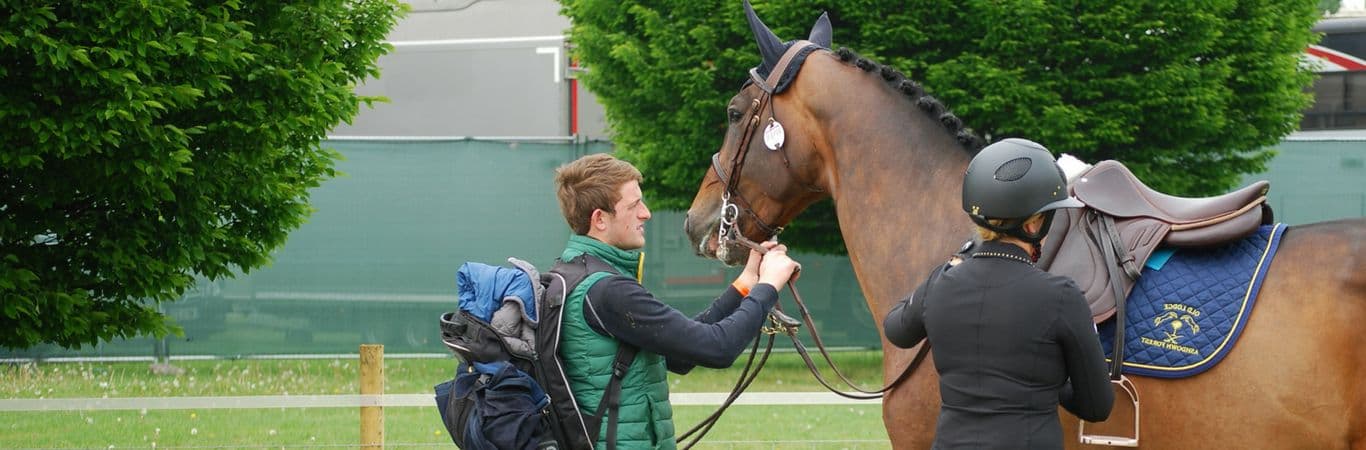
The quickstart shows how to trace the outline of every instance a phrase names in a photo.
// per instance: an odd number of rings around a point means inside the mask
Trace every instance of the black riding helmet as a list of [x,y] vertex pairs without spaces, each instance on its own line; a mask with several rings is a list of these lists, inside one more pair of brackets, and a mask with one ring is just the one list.
[[[1054,209],[1085,206],[1067,193],[1065,177],[1051,153],[1040,144],[1024,139],[1010,138],[986,146],[971,161],[964,176],[962,196],[963,208],[976,224],[993,231],[1016,237],[1035,244],[1042,240],[1050,227]],[[1037,236],[1025,233],[1021,226],[1033,214],[1046,212],[1045,221]],[[1000,226],[990,224],[992,218],[1006,221]]]

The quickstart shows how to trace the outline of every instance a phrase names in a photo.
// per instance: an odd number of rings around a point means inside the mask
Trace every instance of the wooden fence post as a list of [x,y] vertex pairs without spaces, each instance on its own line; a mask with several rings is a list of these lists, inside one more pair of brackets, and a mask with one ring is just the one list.
[[[383,345],[373,344],[362,344],[360,348],[360,394],[382,396],[384,391]],[[384,417],[382,404],[377,404],[373,406],[362,406],[360,410],[361,424],[360,436],[362,449],[384,449]]]

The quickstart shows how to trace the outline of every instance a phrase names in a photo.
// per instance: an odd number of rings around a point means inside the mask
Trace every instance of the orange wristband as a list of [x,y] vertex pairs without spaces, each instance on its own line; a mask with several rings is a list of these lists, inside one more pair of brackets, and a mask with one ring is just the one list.
[[740,280],[736,279],[732,284],[732,288],[733,287],[739,292],[742,297],[747,297],[750,291],[751,286],[745,286],[741,285]]

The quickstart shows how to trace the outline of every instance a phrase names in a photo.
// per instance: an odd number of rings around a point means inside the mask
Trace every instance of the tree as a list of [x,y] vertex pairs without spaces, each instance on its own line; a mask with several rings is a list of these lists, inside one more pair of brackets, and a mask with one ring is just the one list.
[[319,147],[327,131],[341,121],[349,121],[368,98],[356,96],[352,87],[366,76],[378,76],[377,58],[391,48],[382,41],[405,7],[396,0],[339,0],[298,3],[260,0],[127,2],[114,0],[70,2],[0,0],[0,123],[0,216],[0,346],[21,349],[46,342],[70,348],[143,333],[160,337],[180,330],[156,311],[158,302],[177,300],[198,275],[214,279],[260,266],[309,215],[308,190],[333,175],[336,152]]
[[[783,39],[802,38],[821,11],[828,11],[834,27],[834,43],[902,70],[947,104],[971,127],[992,140],[1016,135],[1040,141],[1057,153],[1071,153],[1087,160],[1118,159],[1129,165],[1145,182],[1176,195],[1211,195],[1228,189],[1245,174],[1264,171],[1270,147],[1296,128],[1300,113],[1312,100],[1304,91],[1314,75],[1297,64],[1303,49],[1317,38],[1309,31],[1320,16],[1315,0],[1219,0],[1212,2],[1125,0],[1115,2],[877,1],[800,0],[754,4],[763,20]],[[581,78],[605,106],[618,154],[638,165],[647,176],[646,193],[659,208],[686,208],[725,131],[724,105],[760,58],[737,0],[638,1],[562,0],[577,58],[588,71]],[[828,202],[803,215],[785,237],[809,250],[840,251]]]

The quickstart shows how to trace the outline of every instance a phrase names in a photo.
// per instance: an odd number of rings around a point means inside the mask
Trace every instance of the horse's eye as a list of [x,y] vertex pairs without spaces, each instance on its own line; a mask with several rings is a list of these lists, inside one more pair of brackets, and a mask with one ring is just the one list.
[[734,123],[738,122],[742,119],[740,111],[736,109],[732,108],[728,108],[727,113],[728,119],[730,123]]

